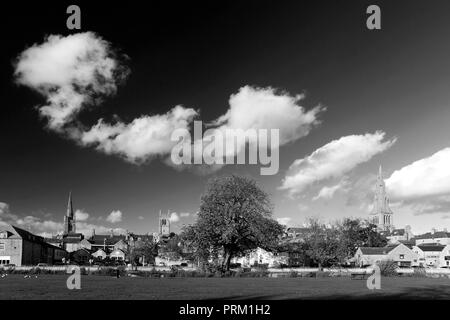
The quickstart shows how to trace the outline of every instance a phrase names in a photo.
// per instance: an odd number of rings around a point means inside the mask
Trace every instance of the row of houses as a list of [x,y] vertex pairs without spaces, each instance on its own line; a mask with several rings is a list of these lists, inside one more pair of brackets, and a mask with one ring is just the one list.
[[399,267],[422,267],[445,268],[450,268],[450,244],[444,245],[433,243],[427,243],[416,245],[410,247],[402,243],[393,245],[389,245],[385,247],[359,247],[354,257],[355,264],[361,267],[377,264],[383,261],[393,261],[397,263]]

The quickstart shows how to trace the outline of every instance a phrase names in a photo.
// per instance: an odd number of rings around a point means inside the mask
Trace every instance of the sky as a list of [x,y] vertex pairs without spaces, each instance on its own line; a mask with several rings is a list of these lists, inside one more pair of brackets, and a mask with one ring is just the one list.
[[[123,3],[119,6],[104,2],[77,2],[81,9],[81,30],[67,30],[66,25],[68,1],[55,4],[4,4],[5,13],[0,22],[2,28],[0,130],[0,221],[14,224],[43,235],[53,235],[61,231],[69,191],[77,214],[77,228],[85,234],[127,230],[137,233],[156,232],[159,210],[171,213],[173,231],[194,222],[207,181],[213,177],[232,173],[252,177],[269,194],[274,205],[274,218],[289,226],[301,226],[310,217],[333,221],[347,217],[367,218],[370,211],[378,167],[382,165],[396,227],[411,225],[414,234],[450,227],[450,134],[448,128],[450,117],[450,24],[447,15],[450,3],[436,0],[431,7],[423,1],[376,1],[381,9],[381,30],[367,30],[366,25],[368,1],[294,1],[192,2],[180,4],[149,1],[147,5]],[[280,129],[279,173],[264,176],[260,174],[260,165],[177,166],[170,162],[170,135],[176,128],[193,129],[193,120],[219,128]]]

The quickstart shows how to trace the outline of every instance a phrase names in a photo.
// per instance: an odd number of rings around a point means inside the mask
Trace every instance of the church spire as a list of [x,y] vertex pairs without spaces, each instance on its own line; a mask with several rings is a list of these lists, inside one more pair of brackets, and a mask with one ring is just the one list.
[[76,225],[72,202],[72,195],[70,191],[68,201],[66,214],[64,218],[64,233],[65,235],[69,234],[77,232],[76,231]]
[[373,209],[371,213],[372,218],[371,219],[373,223],[377,224],[379,228],[385,230],[393,226],[393,213],[389,206],[389,199],[386,192],[386,188],[383,176],[382,166],[380,164],[378,173],[375,193]]
[[70,191],[69,196],[67,208],[67,213],[65,214],[69,217],[73,218],[74,217],[73,212],[72,198],[72,194]]

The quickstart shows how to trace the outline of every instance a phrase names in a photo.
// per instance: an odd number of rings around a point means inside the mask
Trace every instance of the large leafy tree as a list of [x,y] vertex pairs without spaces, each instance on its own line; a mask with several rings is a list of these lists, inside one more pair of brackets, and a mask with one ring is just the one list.
[[387,243],[387,239],[376,231],[376,225],[372,224],[365,220],[347,218],[337,224],[337,228],[339,231],[340,236],[339,247],[339,254],[342,260],[344,260],[353,257],[359,247],[384,247]]
[[195,248],[198,258],[207,259],[218,257],[222,257],[221,265],[224,270],[229,270],[230,261],[233,257],[244,254],[259,247],[269,251],[275,250],[284,228],[272,218],[272,207],[268,195],[258,187],[254,181],[248,178],[232,175],[210,180],[205,193],[201,196],[201,203],[196,224],[185,228],[183,234],[185,241]]
[[334,226],[327,226],[316,219],[310,219],[309,224],[309,230],[304,240],[306,253],[309,258],[318,265],[319,269],[325,266],[329,266],[338,263],[340,259],[339,254],[339,232]]

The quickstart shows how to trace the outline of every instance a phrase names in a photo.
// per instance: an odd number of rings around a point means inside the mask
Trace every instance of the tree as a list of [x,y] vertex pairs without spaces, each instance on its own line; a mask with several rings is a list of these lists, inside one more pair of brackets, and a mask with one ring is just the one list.
[[306,252],[310,259],[314,261],[318,266],[320,271],[325,266],[329,266],[339,262],[339,235],[338,230],[334,227],[328,227],[321,223],[315,219],[310,219],[309,224],[310,225],[308,234],[305,238]]
[[341,262],[342,262],[354,256],[359,247],[384,247],[387,243],[387,239],[376,231],[376,225],[372,224],[365,220],[347,218],[337,224],[337,228],[339,231],[340,244],[339,249],[339,254]]
[[243,254],[259,247],[272,252],[277,246],[278,241],[283,231],[283,227],[272,218],[272,207],[268,195],[258,187],[254,181],[248,178],[232,175],[210,180],[204,193],[201,198],[201,203],[196,224],[185,228],[183,232],[183,238],[194,247],[198,258],[204,260],[221,256],[222,260],[221,266],[223,270],[229,270],[231,259],[235,256]]
[[158,244],[153,241],[149,239],[145,239],[143,240],[139,240],[135,242],[133,246],[129,246],[128,253],[131,265],[135,265],[137,260],[140,258],[144,258],[148,262],[153,261],[154,257],[158,255]]

